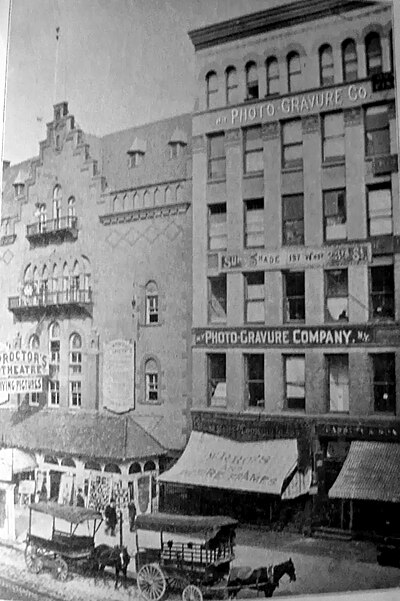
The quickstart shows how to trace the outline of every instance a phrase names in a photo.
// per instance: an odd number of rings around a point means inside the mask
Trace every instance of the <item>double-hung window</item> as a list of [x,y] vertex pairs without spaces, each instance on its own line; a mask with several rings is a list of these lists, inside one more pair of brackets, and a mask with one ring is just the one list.
[[302,124],[300,119],[296,119],[288,121],[282,123],[282,168],[301,168],[303,164],[303,151],[302,128]]
[[379,34],[374,32],[369,33],[365,40],[367,73],[368,77],[382,72],[382,53],[381,42]]
[[244,230],[245,248],[264,247],[265,242],[264,239],[264,199],[262,198],[256,199],[246,200],[244,204],[245,211],[244,220]]
[[226,406],[226,355],[223,353],[212,353],[207,356],[208,386],[208,402],[209,406]]
[[370,283],[371,305],[371,317],[374,319],[394,319],[394,270],[393,265],[381,265],[379,266],[370,267]]
[[323,162],[331,161],[344,160],[345,154],[345,146],[344,127],[343,112],[334,112],[336,113],[325,114],[323,117]]
[[396,409],[396,390],[395,357],[395,353],[382,353],[372,355],[373,385],[374,407],[374,411],[378,413],[395,413]]
[[323,192],[324,220],[324,236],[326,241],[337,240],[342,240],[347,238],[346,209],[346,194],[344,189],[337,190],[331,190]]
[[224,179],[226,174],[226,165],[225,142],[225,137],[224,133],[218,133],[208,137],[208,175],[209,179]]
[[265,322],[265,275],[263,271],[261,272],[252,272],[244,274],[245,282],[245,319],[246,323],[250,323]]
[[256,126],[250,127],[243,130],[244,152],[244,173],[251,173],[263,171],[264,166],[263,155],[263,145],[261,133],[261,124]]
[[206,98],[207,108],[215,108],[218,103],[218,78],[216,73],[212,71],[207,74],[206,79]]
[[210,323],[222,323],[226,322],[227,314],[227,291],[226,274],[208,278],[208,319]]
[[247,354],[245,357],[245,386],[247,398],[247,403],[248,407],[261,408],[265,407],[265,394],[264,371],[264,354]]
[[283,205],[283,244],[288,245],[304,245],[304,202],[303,195],[289,195],[282,197]]
[[275,57],[271,57],[267,59],[266,64],[267,89],[267,96],[279,94],[279,66],[278,61]]
[[226,71],[226,100],[227,104],[234,104],[239,102],[239,90],[237,72],[234,67],[228,67]]
[[249,62],[246,66],[246,91],[247,93],[246,100],[253,100],[259,98],[259,92],[258,73],[257,66],[255,62]]
[[393,229],[392,220],[392,195],[390,185],[383,186],[370,187],[368,190],[368,217],[369,235],[374,236],[392,234]]
[[320,73],[320,85],[323,86],[334,85],[334,65],[332,47],[329,45],[324,45],[319,49]]
[[145,403],[155,403],[159,401],[159,376],[157,362],[153,359],[148,359],[145,364]]
[[305,410],[305,355],[293,355],[284,357],[285,365],[285,394],[286,408],[290,410]]
[[328,386],[329,400],[329,410],[332,412],[349,412],[349,373],[348,354],[334,354],[332,355],[327,355]]
[[208,226],[209,226],[208,233],[208,250],[223,250],[227,248],[227,220],[226,203],[220,203],[218,204],[212,204],[208,206],[208,217],[209,221]]
[[357,80],[358,76],[358,67],[357,50],[355,42],[353,39],[348,39],[343,42],[342,47],[342,60],[343,78],[344,82],[351,82]]
[[300,90],[303,84],[301,67],[300,56],[297,52],[291,52],[287,58],[288,82],[288,92],[294,92]]
[[369,107],[365,110],[365,144],[366,156],[370,157],[382,155],[386,155],[390,153],[390,135],[388,109],[388,105],[377,105]]
[[305,321],[305,279],[304,272],[286,272],[284,275],[284,318],[285,322],[298,321]]
[[326,321],[348,321],[348,276],[347,269],[333,269],[325,271],[326,301]]

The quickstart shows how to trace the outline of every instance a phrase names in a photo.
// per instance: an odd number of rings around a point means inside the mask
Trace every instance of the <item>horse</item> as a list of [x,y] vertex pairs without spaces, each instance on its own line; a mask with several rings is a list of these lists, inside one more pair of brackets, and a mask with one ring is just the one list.
[[118,588],[119,580],[119,573],[122,572],[124,579],[124,586],[126,586],[127,574],[127,568],[130,562],[130,556],[125,546],[119,546],[111,547],[105,544],[102,544],[94,548],[92,558],[96,572],[102,574],[104,577],[104,571],[105,567],[113,567],[115,570],[115,588]]
[[285,562],[274,566],[253,568],[251,567],[235,567],[231,568],[228,579],[228,590],[230,599],[235,599],[242,588],[253,588],[264,593],[264,597],[272,597],[275,590],[279,585],[280,580],[286,573],[289,577],[291,582],[296,581],[296,574],[294,565],[291,558]]

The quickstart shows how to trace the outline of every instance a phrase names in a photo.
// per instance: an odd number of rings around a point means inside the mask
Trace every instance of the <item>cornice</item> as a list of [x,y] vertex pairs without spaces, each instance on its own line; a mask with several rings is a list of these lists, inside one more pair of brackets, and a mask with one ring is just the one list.
[[190,206],[190,202],[184,202],[182,203],[177,203],[169,205],[151,207],[117,213],[110,213],[99,216],[100,222],[104,225],[112,225],[157,218],[162,217],[167,217],[173,215],[186,213]]

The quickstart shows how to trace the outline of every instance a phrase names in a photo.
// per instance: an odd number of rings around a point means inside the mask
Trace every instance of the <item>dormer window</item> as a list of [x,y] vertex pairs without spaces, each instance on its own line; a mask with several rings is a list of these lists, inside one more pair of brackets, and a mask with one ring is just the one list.
[[130,168],[137,167],[143,163],[145,154],[147,149],[147,145],[146,141],[138,138],[135,138],[131,146],[127,152],[128,156],[128,164]]
[[24,194],[25,182],[22,174],[20,170],[17,176],[14,181],[13,184],[15,195],[15,197],[18,197]]
[[135,152],[129,153],[129,167],[132,167],[131,168],[140,166],[143,162],[145,154],[146,153],[142,152],[137,151]]
[[176,128],[170,138],[169,143],[169,155],[170,159],[175,159],[183,155],[184,150],[187,145],[187,137],[186,133],[178,128]]

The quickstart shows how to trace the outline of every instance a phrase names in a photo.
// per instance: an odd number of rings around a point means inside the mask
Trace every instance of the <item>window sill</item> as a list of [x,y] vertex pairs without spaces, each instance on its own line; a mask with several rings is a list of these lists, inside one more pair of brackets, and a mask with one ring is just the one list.
[[259,178],[264,176],[264,171],[262,170],[257,170],[259,171],[249,172],[244,172],[243,174],[243,178],[246,179]]
[[142,322],[144,323],[139,323],[139,326],[142,328],[147,328],[158,327],[163,325],[163,322],[149,323],[148,323]]
[[288,320],[284,320],[283,324],[284,323],[286,325],[292,325],[290,324],[299,325],[304,325],[305,323],[305,317],[304,319],[300,319],[296,320],[297,319]]
[[138,403],[139,405],[152,406],[159,406],[163,404],[163,401],[159,400],[160,401],[147,401],[139,400]]
[[207,184],[222,183],[226,183],[226,176],[222,178],[208,178],[207,180]]
[[303,164],[296,166],[282,166],[281,170],[282,174],[286,173],[303,172]]
[[322,169],[326,168],[340,166],[344,166],[345,164],[345,157],[340,157],[336,158],[335,158],[323,160],[322,165]]
[[346,243],[349,242],[348,237],[344,238],[340,238],[327,240],[324,240],[324,244],[328,246],[335,246],[342,243]]

